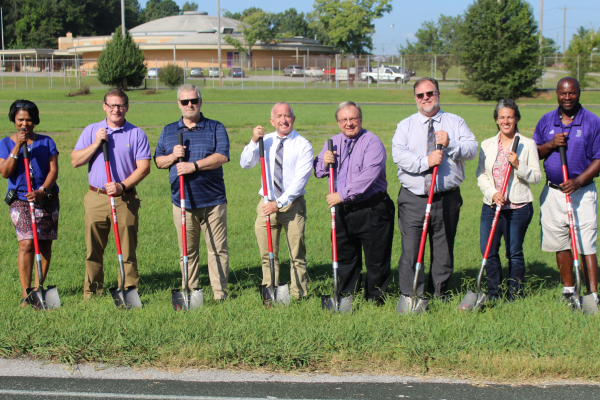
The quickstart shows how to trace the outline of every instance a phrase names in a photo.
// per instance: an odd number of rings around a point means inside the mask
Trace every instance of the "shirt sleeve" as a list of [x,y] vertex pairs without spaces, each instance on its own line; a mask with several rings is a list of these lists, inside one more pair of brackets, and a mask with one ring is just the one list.
[[371,140],[363,153],[363,166],[359,173],[353,173],[352,181],[347,183],[343,191],[339,193],[340,198],[343,202],[347,201],[358,202],[364,200],[362,195],[370,188],[385,168],[386,158],[386,151],[380,140]]
[[542,124],[543,119],[537,122],[534,132],[534,133],[532,138],[536,144],[538,146],[542,145],[546,143],[543,131],[544,131],[543,122]]
[[454,161],[465,160],[473,160],[477,156],[478,144],[473,133],[472,133],[463,118],[457,117],[458,119],[457,133],[449,138],[449,143],[445,151],[448,156]]
[[59,152],[53,139],[49,137],[48,139],[48,143],[49,151],[50,156],[57,155],[59,154]]
[[218,123],[216,129],[216,148],[215,153],[217,153],[226,156],[228,160],[230,159],[229,155],[230,145],[228,135],[226,129],[222,123]]
[[151,159],[151,153],[147,136],[141,129],[137,128],[137,145],[135,157],[136,161],[142,160]]
[[328,149],[327,141],[325,142],[321,151],[318,155],[314,160],[313,164],[314,168],[314,174],[316,178],[323,178],[329,176],[329,168],[325,165],[323,160],[324,154]]
[[258,162],[260,158],[259,151],[259,143],[254,143],[251,139],[250,142],[245,147],[242,152],[240,160],[240,166],[244,169],[249,169],[255,166]]
[[165,128],[163,128],[159,137],[156,148],[154,158],[159,157],[167,155],[165,147]]
[[90,125],[84,129],[77,142],[75,146],[74,150],[81,150],[86,148],[90,146],[92,143],[91,139],[93,134],[92,130],[93,130],[94,125]]
[[429,169],[428,161],[428,157],[414,154],[410,149],[409,145],[410,125],[410,119],[406,119],[398,124],[396,131],[392,140],[392,155],[394,163],[401,169],[407,172],[417,174],[423,173]]
[[0,142],[0,158],[5,159],[9,158],[9,154],[12,149],[9,149],[9,142],[11,141],[9,137],[5,137],[7,138],[3,138]]
[[312,169],[313,159],[314,155],[312,147],[308,140],[303,140],[303,144],[299,152],[298,158],[295,167],[294,179],[288,187],[277,200],[282,204],[282,208],[292,203],[297,197],[301,195],[309,180]]

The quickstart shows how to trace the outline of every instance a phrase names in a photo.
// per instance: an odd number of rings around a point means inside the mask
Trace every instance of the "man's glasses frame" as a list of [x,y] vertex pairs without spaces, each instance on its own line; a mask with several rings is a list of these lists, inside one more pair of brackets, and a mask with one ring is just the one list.
[[352,118],[338,119],[338,123],[345,125],[350,122],[352,123],[356,123],[363,118],[359,117],[355,117],[357,118]]
[[104,104],[111,110],[113,110],[118,107],[119,109],[123,109],[123,110],[128,107],[128,104],[109,104],[105,102]]
[[416,93],[415,96],[417,98],[420,100],[422,100],[426,94],[428,98],[429,98],[433,97],[439,93],[439,91],[427,91],[429,92],[420,93]]
[[180,100],[178,101],[182,104],[180,105],[187,106],[191,101],[191,104],[196,105],[199,103],[200,99],[201,98],[194,98],[192,99],[188,99]]

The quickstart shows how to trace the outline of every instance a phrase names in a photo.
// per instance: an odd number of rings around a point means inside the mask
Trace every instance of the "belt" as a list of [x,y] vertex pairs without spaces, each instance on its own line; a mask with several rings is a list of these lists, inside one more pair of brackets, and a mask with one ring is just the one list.
[[[107,195],[107,194],[106,190],[98,188],[97,188],[91,185],[89,185],[89,190],[94,192],[98,194],[102,194]],[[126,194],[133,193],[135,192],[135,188],[128,188],[120,195],[114,196],[112,197],[117,197],[122,196],[122,194]]]
[[[453,193],[457,191],[459,187],[455,187],[453,188],[445,191],[434,193],[433,198],[437,198],[445,196]],[[428,194],[418,195],[411,192],[414,195],[421,198],[428,198],[429,195]]]
[[359,203],[349,204],[341,204],[340,206],[341,210],[348,213],[351,212],[355,212],[367,208],[371,208],[376,206],[383,201],[389,198],[387,192],[378,192],[372,196],[367,200]]

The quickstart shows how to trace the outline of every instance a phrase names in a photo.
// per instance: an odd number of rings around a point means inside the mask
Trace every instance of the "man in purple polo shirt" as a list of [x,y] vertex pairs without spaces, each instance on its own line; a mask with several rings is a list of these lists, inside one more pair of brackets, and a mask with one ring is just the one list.
[[[103,121],[90,125],[84,129],[71,155],[72,164],[75,168],[88,164],[89,190],[84,198],[85,215],[86,267],[84,286],[84,297],[89,298],[95,294],[102,294],[104,282],[103,255],[108,241],[112,220],[109,196],[115,197],[117,216],[125,273],[125,287],[139,287],[136,252],[137,240],[139,200],[135,188],[150,172],[150,149],[145,133],[125,120],[125,116],[128,110],[128,96],[120,89],[111,89],[104,97],[103,108],[107,116]],[[107,141],[112,183],[108,183],[102,149],[103,141]]]
[[329,177],[329,164],[333,164],[336,172],[336,192],[328,195],[326,199],[329,207],[336,206],[336,233],[338,249],[338,271],[340,292],[344,295],[352,294],[360,290],[362,283],[362,252],[364,251],[367,273],[364,292],[365,298],[383,304],[383,296],[389,284],[391,255],[394,225],[395,206],[387,193],[386,168],[386,151],[382,142],[376,135],[362,128],[362,110],[355,102],[347,101],[339,105],[334,115],[342,132],[332,138],[334,151],[330,152],[326,141],[321,151],[314,161],[314,173],[317,178]]
[[[597,302],[597,276],[598,266],[596,254],[597,224],[597,191],[593,180],[600,171],[600,118],[591,112],[583,108],[579,102],[580,90],[578,81],[571,77],[564,77],[557,83],[557,91],[558,109],[545,114],[537,124],[533,137],[538,147],[540,159],[544,159],[544,165],[547,181],[540,198],[541,224],[541,243],[543,251],[555,252],[563,286],[563,298],[569,303],[574,292],[573,265],[565,193],[570,195],[574,214],[578,251],[582,255],[581,264],[585,274],[587,291],[592,292]],[[560,146],[565,146],[568,172],[568,180],[564,183],[559,150]]]

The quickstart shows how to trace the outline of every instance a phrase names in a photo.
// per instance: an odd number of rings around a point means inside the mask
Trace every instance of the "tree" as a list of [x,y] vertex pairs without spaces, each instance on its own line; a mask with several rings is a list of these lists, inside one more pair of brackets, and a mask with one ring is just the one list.
[[141,86],[147,73],[147,68],[145,64],[143,51],[139,49],[138,45],[134,43],[131,35],[127,31],[124,39],[120,26],[114,32],[112,40],[108,41],[105,48],[100,54],[97,61],[97,68],[98,78],[101,83],[110,86],[121,88],[127,91],[128,85],[134,87]]
[[[235,47],[235,49],[246,54],[249,58],[251,55],[251,50],[258,42],[267,43],[273,42],[278,36],[278,34],[275,23],[275,15],[271,13],[267,13],[263,11],[255,11],[255,12],[243,18],[244,23],[241,32],[244,36],[243,41],[230,35],[225,35],[224,40],[229,44]],[[250,69],[250,61],[248,61],[248,66]]]
[[481,100],[497,100],[505,97],[516,98],[532,94],[537,80],[542,74],[542,67],[538,65],[539,57],[539,38],[531,6],[523,0],[475,0],[464,15],[464,20],[459,33],[462,39],[459,49],[462,64],[465,68],[469,79],[463,86],[465,93],[474,95]]
[[147,22],[157,19],[175,15],[179,15],[180,11],[179,6],[172,0],[150,0],[146,3],[146,7],[142,13],[142,21]]
[[374,29],[373,19],[381,18],[386,13],[391,12],[392,8],[391,0],[315,0],[311,26],[316,32],[320,42],[326,45],[330,45],[340,49],[343,53],[359,55],[367,54],[369,50],[373,50],[373,45],[371,35]]
[[299,14],[295,8],[291,8],[283,12],[275,15],[276,20],[275,24],[280,35],[284,37],[290,37],[299,36],[311,38],[316,34],[315,29],[311,28],[306,15],[302,12]]
[[184,80],[184,69],[174,64],[167,64],[166,66],[160,69],[158,76],[159,81],[167,86],[172,89],[179,86],[183,84]]
[[[417,41],[414,45],[408,41],[406,47],[400,46],[400,52],[405,55],[442,55],[455,54],[457,50],[456,44],[458,36],[459,29],[462,22],[462,17],[453,17],[441,15],[437,22],[431,21],[424,22],[421,27],[415,34]],[[442,74],[442,80],[445,81],[447,72],[452,66],[456,64],[457,58],[454,56],[436,57],[436,67]],[[417,69],[417,67],[426,67],[425,64],[429,64],[432,57],[418,58],[408,68]]]
[[600,59],[595,64],[592,55],[594,48],[600,49],[600,29],[596,32],[592,29],[588,29],[582,26],[576,32],[573,36],[565,55],[564,61],[569,71],[571,76],[578,78],[581,89],[589,86],[591,82],[597,82],[597,79],[591,77],[588,73],[599,71]]
[[255,13],[256,12],[263,12],[263,10],[259,8],[255,7],[251,7],[247,9],[240,13],[238,12],[233,13],[229,11],[225,10],[222,17],[229,18],[243,22],[247,17]]
[[186,1],[183,6],[182,8],[182,12],[191,11],[198,11],[198,4],[194,2],[190,2],[192,3]]

